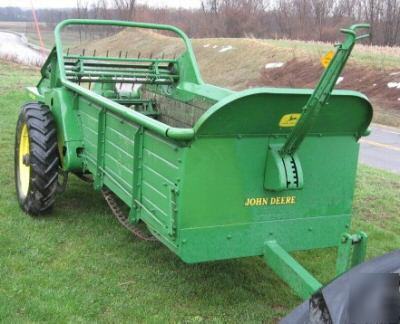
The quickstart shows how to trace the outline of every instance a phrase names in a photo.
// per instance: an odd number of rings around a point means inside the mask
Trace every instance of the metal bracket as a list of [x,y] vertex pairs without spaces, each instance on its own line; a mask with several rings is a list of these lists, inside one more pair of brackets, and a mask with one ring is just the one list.
[[264,253],[263,257],[268,266],[284,281],[295,291],[295,293],[303,299],[307,299],[315,292],[322,288],[322,284],[300,264],[286,251],[275,241],[266,241],[264,247]]
[[106,125],[106,110],[103,108],[101,108],[98,113],[98,130],[97,153],[97,167],[94,179],[94,188],[99,191],[103,186],[104,171],[105,159],[105,147]]
[[175,186],[168,188],[168,193],[169,205],[171,214],[171,218],[170,219],[167,223],[167,228],[168,234],[171,238],[175,239],[176,235],[176,231],[177,211],[178,211],[177,204],[177,196],[179,192],[178,188]]
[[279,152],[282,146],[275,144],[271,144],[268,148],[264,179],[264,187],[266,190],[277,191],[292,189],[299,189],[303,188],[303,173],[300,161],[296,152],[291,155],[282,156]]
[[142,193],[142,189],[141,185],[142,183],[143,161],[143,142],[144,128],[141,126],[137,128],[134,136],[133,157],[133,179],[132,186],[133,190],[132,199],[132,206],[131,210],[129,214],[129,220],[133,223],[137,222],[139,218],[139,211],[142,207],[142,201],[141,197]]
[[338,276],[364,261],[366,253],[367,241],[368,237],[366,233],[360,231],[355,234],[351,235],[348,233],[344,233],[342,234],[338,248],[338,255],[336,265],[336,273]]

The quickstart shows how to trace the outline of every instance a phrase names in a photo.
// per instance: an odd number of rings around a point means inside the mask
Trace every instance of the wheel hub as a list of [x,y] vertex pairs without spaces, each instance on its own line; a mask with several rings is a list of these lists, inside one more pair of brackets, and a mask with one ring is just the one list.
[[21,192],[24,197],[28,194],[30,178],[30,166],[29,159],[30,147],[28,129],[27,125],[23,124],[21,131],[19,147],[19,167],[18,174]]
[[30,158],[29,154],[25,154],[24,156],[23,154],[22,161],[25,166],[29,166],[30,164]]

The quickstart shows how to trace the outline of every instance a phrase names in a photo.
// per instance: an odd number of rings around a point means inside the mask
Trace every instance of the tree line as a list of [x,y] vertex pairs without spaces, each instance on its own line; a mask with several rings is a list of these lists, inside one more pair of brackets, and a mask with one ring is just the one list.
[[[135,0],[99,0],[94,3],[84,0],[77,0],[75,9],[38,9],[37,13],[40,21],[47,23],[50,28],[63,19],[74,18],[116,19],[163,23],[175,25],[183,29],[192,37],[244,37],[267,38],[281,38],[323,41],[336,41],[339,36],[338,29],[357,22],[366,22],[371,24],[371,44],[391,46],[400,45],[400,0],[201,0],[201,6],[197,9],[156,8],[140,4]],[[17,21],[32,21],[32,11],[18,8],[0,8],[0,20]]]

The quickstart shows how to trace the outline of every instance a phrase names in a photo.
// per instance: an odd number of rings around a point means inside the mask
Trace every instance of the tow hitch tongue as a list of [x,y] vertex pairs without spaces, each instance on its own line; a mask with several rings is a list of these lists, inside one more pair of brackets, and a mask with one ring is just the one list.
[[[357,36],[356,31],[361,28],[369,28],[369,24],[358,24],[340,31],[346,35],[344,43],[337,45],[337,50],[315,89],[304,107],[300,118],[292,123],[293,129],[283,144],[270,144],[268,148],[265,170],[264,189],[272,191],[280,191],[302,188],[307,179],[303,179],[303,173],[300,159],[297,152],[302,142],[312,128],[321,110],[325,106],[357,40],[368,37],[369,34]],[[302,298],[306,299],[324,286],[320,283],[275,240],[267,240],[264,245],[264,259],[277,275],[282,279]],[[336,267],[338,276],[364,260],[367,240],[367,235],[361,231],[354,235],[344,233],[338,242],[339,249]]]
[[298,149],[306,136],[312,128],[321,110],[327,103],[334,87],[346,63],[357,40],[369,37],[369,33],[357,37],[356,33],[357,29],[365,28],[369,28],[369,24],[356,24],[347,29],[343,29],[340,31],[346,35],[345,41],[337,46],[337,51],[322,76],[314,91],[304,107],[303,107],[301,116],[295,125],[292,131],[283,145],[275,144],[271,144],[268,149],[267,156],[265,174],[264,186],[266,190],[279,191],[290,189],[301,189],[303,186],[303,174],[300,160],[297,154]]

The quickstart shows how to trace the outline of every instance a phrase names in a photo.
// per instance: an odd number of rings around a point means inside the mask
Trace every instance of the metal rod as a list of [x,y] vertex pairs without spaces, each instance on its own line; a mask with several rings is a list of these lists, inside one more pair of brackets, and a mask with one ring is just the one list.
[[69,76],[74,76],[79,77],[90,76],[88,77],[95,76],[112,76],[118,78],[118,77],[123,78],[138,78],[165,79],[169,79],[172,81],[178,79],[178,75],[149,73],[138,73],[132,74],[122,73],[118,71],[96,71],[92,70],[94,71],[79,72],[71,71],[66,71],[66,75]]
[[63,84],[68,88],[83,96],[85,98],[92,102],[108,109],[112,112],[127,119],[128,121],[135,122],[158,134],[178,140],[191,140],[194,136],[194,132],[193,128],[179,128],[171,127],[150,117],[144,115],[140,113],[116,103],[111,100],[93,92],[83,88],[80,86],[68,80],[64,79]]
[[175,33],[184,41],[186,48],[186,52],[192,64],[192,69],[194,81],[197,85],[203,85],[204,83],[200,76],[200,73],[196,61],[191,43],[189,39],[183,31],[175,27],[167,25],[141,23],[125,21],[99,20],[84,19],[69,19],[58,24],[55,29],[55,42],[57,51],[57,61],[59,69],[61,83],[67,88],[81,95],[85,98],[109,110],[143,126],[163,136],[169,137],[176,140],[191,140],[194,136],[194,128],[178,128],[172,127],[116,103],[111,100],[84,88],[68,80],[67,81],[64,64],[63,47],[61,39],[61,33],[64,28],[69,25],[100,25],[126,27],[133,27],[151,29],[167,30]]
[[[137,58],[130,58],[103,56],[89,56],[75,55],[71,54],[73,55],[64,56],[64,59],[73,59],[88,60],[105,61],[109,61],[130,62],[136,62],[165,63],[177,63],[177,60],[173,59],[160,59],[144,58],[140,58],[140,56]],[[107,52],[107,56],[109,54],[108,50]]]

